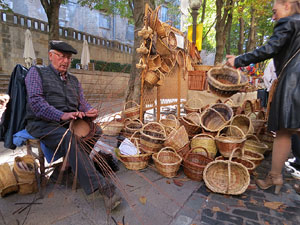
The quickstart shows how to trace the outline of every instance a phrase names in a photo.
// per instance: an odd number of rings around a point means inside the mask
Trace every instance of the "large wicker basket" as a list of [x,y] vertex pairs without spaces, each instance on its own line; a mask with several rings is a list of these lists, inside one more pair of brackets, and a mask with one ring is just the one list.
[[140,146],[142,151],[148,153],[155,153],[159,151],[163,146],[166,136],[165,130],[163,126],[160,124],[155,122],[151,122],[146,124],[145,124],[142,128],[140,132]]
[[205,168],[203,174],[203,178],[206,185],[210,190],[216,193],[226,194],[233,195],[240,195],[246,191],[250,183],[250,176],[248,170],[245,166],[240,163],[232,161],[232,157],[234,153],[234,150],[228,160],[216,160],[208,164]]
[[270,148],[265,144],[260,141],[257,137],[258,136],[252,135],[248,135],[246,136],[247,140],[245,142],[244,148],[248,150],[249,150],[263,154]]
[[[132,101],[129,101],[124,104],[123,113],[125,118],[138,119],[139,117],[140,109],[140,105],[136,103],[137,102],[130,100]],[[132,105],[131,107],[127,108],[129,104],[130,102]]]
[[212,159],[207,156],[208,154],[207,150],[203,148],[207,155],[205,156],[201,153],[193,153],[194,149],[191,149],[186,155],[183,161],[184,174],[192,180],[201,181],[203,176],[203,171],[205,167],[209,162],[213,161],[213,159]]
[[[234,149],[239,148],[243,148],[246,140],[245,136],[240,128],[236,126],[228,125],[227,125],[217,133],[217,136],[215,137],[215,141],[218,149],[222,156],[229,158],[231,154]],[[229,132],[223,133],[221,132],[225,130],[225,128],[231,128],[235,129],[240,132],[240,135],[238,136],[229,134],[231,133]],[[237,157],[237,155],[234,155],[234,157]]]
[[161,119],[160,119],[159,123],[161,123],[164,127],[166,131],[167,136],[171,133],[173,129],[178,129],[180,126],[180,124],[176,117],[173,115],[168,115],[167,118]]
[[243,132],[246,135],[251,134],[255,131],[254,130],[252,123],[252,120],[247,115],[239,114],[240,115],[235,115],[232,119],[230,123],[230,125],[236,126],[240,128]]
[[214,67],[208,71],[207,78],[210,90],[214,93],[220,96],[225,97],[229,97],[236,93],[241,89],[246,86],[248,82],[248,78],[242,74],[239,70],[227,67]]
[[[199,134],[193,137],[191,141],[191,148],[193,149],[199,147],[204,147],[207,151],[209,155],[210,158],[215,158],[217,152],[217,148],[215,142],[214,137],[208,134],[202,133],[204,134]],[[202,151],[204,151],[203,148]]]
[[155,166],[160,174],[166,177],[171,178],[177,175],[180,165],[182,161],[182,158],[178,155],[174,149],[169,147],[164,147],[166,148],[162,148],[158,153],[154,153],[152,156]]
[[165,141],[164,144],[166,147],[171,147],[175,149],[176,151],[182,148],[187,144],[189,143],[189,139],[188,135],[184,126],[180,126],[180,127],[178,130],[174,129],[173,130],[169,135]]
[[199,113],[193,112],[194,113],[190,113],[185,116],[181,117],[179,121],[185,128],[189,136],[199,133],[200,129],[201,131],[200,121],[200,117]]

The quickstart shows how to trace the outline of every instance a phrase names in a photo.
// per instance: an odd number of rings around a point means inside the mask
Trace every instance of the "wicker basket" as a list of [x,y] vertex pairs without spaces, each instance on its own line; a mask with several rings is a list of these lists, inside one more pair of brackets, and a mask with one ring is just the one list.
[[[203,176],[203,171],[205,167],[209,162],[213,161],[213,159],[209,158],[209,157],[199,153],[193,153],[193,150],[195,149],[191,149],[186,155],[183,161],[184,174],[192,180],[201,181]],[[208,156],[208,154],[207,151],[203,148],[206,152]]]
[[144,78],[145,82],[147,82],[150,86],[154,86],[157,85],[157,84],[160,79],[160,74],[158,72],[160,71],[156,70],[158,71],[154,71],[148,70],[146,73]]
[[264,113],[265,112],[261,111],[256,114],[257,113],[251,112],[249,115],[248,113],[248,117],[250,117],[254,129],[254,133],[256,133],[257,134],[261,128],[263,128],[265,126],[266,122],[265,118]]
[[160,119],[159,123],[163,125],[165,129],[167,137],[171,133],[173,129],[177,130],[180,126],[180,124],[176,117],[175,116],[173,117],[168,117],[164,119]]
[[[250,160],[245,158],[244,155],[244,153],[242,149],[238,148],[233,151],[240,150],[241,152],[241,156],[237,157],[233,157],[232,160],[233,162],[237,162],[242,164],[247,168],[249,173],[253,172],[256,167],[255,163]],[[226,160],[228,159],[223,156],[218,156],[220,157],[216,157],[215,160]]]
[[269,148],[266,144],[262,143],[257,137],[258,136],[252,135],[248,135],[246,136],[247,140],[245,142],[244,148],[247,150],[249,150],[260,153],[260,154],[264,154]]
[[124,126],[124,130],[123,135],[128,138],[130,138],[135,132],[140,130],[142,128],[143,124],[139,119],[136,119],[132,120],[127,118],[126,120],[125,118]]
[[203,174],[203,178],[206,185],[212,192],[224,194],[235,195],[239,195],[245,192],[248,187],[250,183],[250,176],[248,171],[246,167],[240,163],[231,161],[233,156],[234,150],[228,160],[216,160],[208,164],[205,168]]
[[191,148],[193,149],[199,147],[204,147],[207,151],[209,155],[210,158],[215,158],[217,152],[217,148],[215,142],[214,137],[208,134],[199,134],[195,136],[194,136],[191,141]]
[[176,150],[179,155],[183,158],[184,158],[189,151],[190,149],[190,143],[189,141],[186,145],[181,148],[180,148],[177,150]]
[[180,126],[180,127],[178,130],[174,129],[172,131],[167,138],[164,143],[165,146],[167,147],[171,147],[175,149],[176,151],[182,148],[187,144],[189,143],[189,140],[188,135],[184,126]]
[[273,149],[273,145],[274,137],[272,133],[267,130],[267,127],[265,127],[261,128],[258,132],[257,131],[258,135],[259,140],[267,145],[269,150],[272,150]]
[[189,136],[192,135],[199,133],[201,130],[200,123],[197,121],[200,121],[200,115],[198,113],[192,112],[194,113],[189,113],[189,114],[179,119],[180,123],[184,126]]
[[[252,121],[249,117],[249,116],[244,115],[240,114],[241,115],[235,115],[231,121],[230,124],[231,125],[239,127],[243,132],[245,135],[252,134],[254,131],[253,124],[252,126]],[[236,133],[233,133],[233,134],[234,135]],[[232,130],[230,129],[229,129],[230,131]],[[231,131],[233,132],[235,131]]]
[[[227,125],[217,133],[217,136],[215,137],[215,141],[218,149],[222,156],[229,158],[233,150],[237,148],[241,148],[242,149],[245,143],[246,139],[244,135],[242,130],[238,127],[237,126]],[[228,135],[229,132],[224,133],[220,133],[226,128],[233,128],[240,132],[240,136],[231,136],[229,133]],[[233,157],[236,157],[236,155],[233,155]]]
[[162,56],[166,56],[171,55],[172,52],[171,52],[170,48],[166,45],[161,38],[157,38],[156,46],[156,50],[158,54]]
[[201,113],[201,109],[203,106],[203,101],[202,103],[201,99],[197,98],[198,99],[189,99],[184,106],[184,107],[186,114],[188,114],[193,112],[197,112]]
[[13,192],[17,192],[18,191],[18,187],[17,182],[13,173],[8,163],[5,163],[0,165],[0,191],[1,197],[3,197],[8,194]]
[[152,55],[154,56],[150,56],[148,60],[148,68],[150,71],[154,71],[161,67],[161,63],[162,63],[160,56],[161,55]]
[[154,153],[152,156],[155,166],[160,174],[166,177],[171,178],[177,175],[180,165],[182,161],[182,158],[178,155],[174,149],[169,147],[164,147],[166,148],[162,148],[158,153]]
[[244,153],[243,158],[247,159],[247,160],[251,161],[255,164],[255,168],[260,165],[260,164],[264,158],[264,155],[260,153],[245,149],[243,149]]
[[146,124],[142,127],[142,128],[140,132],[140,147],[143,152],[150,153],[154,153],[159,151],[163,146],[166,136],[166,134],[164,128],[161,124],[155,122],[151,122]]
[[173,48],[173,50],[177,48],[177,41],[175,33],[173,31],[169,31],[167,34],[168,45],[172,50]]
[[251,101],[250,100],[246,100],[246,102],[245,100],[242,106],[242,112],[246,115],[250,114],[250,113],[254,112],[254,107]]
[[[126,102],[124,105],[123,110],[123,114],[125,118],[136,119],[140,118],[139,117],[140,111],[140,105],[136,103],[137,102],[131,100],[131,101]],[[133,103],[133,106],[129,108],[127,108],[127,107],[129,103]]]
[[227,105],[223,103],[216,103],[208,108],[202,112],[200,119],[200,123],[204,130],[210,132],[217,132],[231,120],[233,116],[233,112],[231,108]]
[[100,123],[100,125],[104,135],[112,136],[116,136],[119,135],[119,134],[124,127],[124,121],[123,123],[122,119],[117,119],[115,115],[111,121],[107,122]]
[[236,93],[241,89],[246,86],[248,82],[248,78],[242,74],[239,70],[227,67],[214,67],[208,71],[207,76],[207,80],[211,91],[216,94],[223,97],[229,97]]

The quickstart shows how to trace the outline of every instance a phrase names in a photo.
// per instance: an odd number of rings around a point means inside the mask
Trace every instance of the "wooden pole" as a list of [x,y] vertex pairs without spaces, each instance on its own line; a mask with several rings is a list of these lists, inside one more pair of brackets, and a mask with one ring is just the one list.
[[180,67],[178,66],[176,66],[176,69],[178,81],[177,83],[178,83],[177,91],[178,95],[177,100],[177,116],[179,119],[180,115],[180,111],[181,95],[181,73],[182,71]]

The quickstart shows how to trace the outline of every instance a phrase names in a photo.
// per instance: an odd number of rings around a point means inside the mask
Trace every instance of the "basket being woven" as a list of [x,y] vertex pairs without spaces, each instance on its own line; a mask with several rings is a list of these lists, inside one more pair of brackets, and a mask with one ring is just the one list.
[[232,161],[232,157],[235,151],[234,150],[230,156],[229,160],[216,160],[208,164],[205,168],[203,174],[203,178],[206,185],[212,192],[224,194],[235,195],[240,195],[246,191],[250,183],[250,176],[248,170],[245,166],[240,163]]
[[166,148],[162,148],[158,153],[154,153],[152,156],[155,166],[160,174],[166,177],[171,178],[177,175],[180,165],[182,161],[182,158],[178,155],[174,149],[169,147],[164,147]]
[[202,133],[204,134],[199,134],[193,137],[191,141],[191,148],[193,149],[199,147],[204,147],[207,151],[209,155],[210,158],[215,158],[217,152],[217,148],[215,142],[214,137],[208,134],[206,134]]
[[236,93],[241,89],[246,86],[248,82],[248,78],[242,74],[241,74],[240,70],[235,69],[228,67],[213,67],[208,71],[207,76],[207,80],[211,91],[220,96],[227,97],[229,97]]

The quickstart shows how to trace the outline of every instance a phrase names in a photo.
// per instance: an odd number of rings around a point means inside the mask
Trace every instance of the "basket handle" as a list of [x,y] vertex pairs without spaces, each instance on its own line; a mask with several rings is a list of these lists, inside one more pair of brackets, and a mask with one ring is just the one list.
[[166,117],[166,119],[177,120],[177,117],[173,114],[168,114]]
[[164,135],[165,136],[166,136],[166,132],[164,126],[163,128],[162,124],[155,122],[150,122],[146,124],[142,127],[142,130],[143,132],[145,128],[150,125],[153,124],[159,125]]
[[170,147],[166,147],[162,148],[157,154],[157,157],[156,157],[159,162],[159,156],[161,152],[166,151],[170,151],[171,153],[171,151],[175,153],[177,156],[178,154],[174,148]]
[[260,142],[260,141],[256,135],[252,134],[250,134],[246,135],[246,138],[249,139],[253,139],[258,142]]
[[[198,147],[197,147],[190,149],[187,153],[184,158],[184,160],[186,160],[189,154],[193,152],[193,150],[198,149],[196,148],[200,148],[204,150],[205,150],[206,153],[208,158],[210,157],[208,156],[209,154],[206,148],[200,146]],[[195,154],[197,154],[196,152]]]
[[137,104],[135,105],[139,107],[139,104],[136,102],[132,100],[127,101],[124,105],[124,110],[125,110],[128,103],[132,103]]
[[205,109],[207,110],[211,110],[217,113],[225,123],[227,122],[221,113],[214,109],[215,108],[210,107],[210,108]]
[[229,188],[231,181],[231,166],[232,158],[234,154],[237,150],[241,150],[242,157],[243,159],[244,150],[238,147],[236,148],[231,152],[230,157],[228,163],[228,183],[226,192],[228,193],[229,192]]
[[245,138],[245,134],[244,133],[239,127],[232,125],[227,125],[225,126],[221,129],[219,130],[216,136],[220,136],[220,133],[224,128],[231,127],[229,128],[233,127],[237,129],[242,135],[242,138]]
[[238,84],[240,84],[241,78],[241,73],[239,69],[237,69],[238,77],[237,85]]
[[201,146],[197,146],[199,147],[195,147],[191,149],[191,153],[192,152],[197,149],[203,149],[205,152],[207,157],[209,158],[209,154],[206,148]]
[[214,140],[214,137],[212,135],[204,133],[200,134],[198,134],[193,137],[192,139],[196,139],[197,137],[204,136],[205,138],[205,136],[210,138]]

